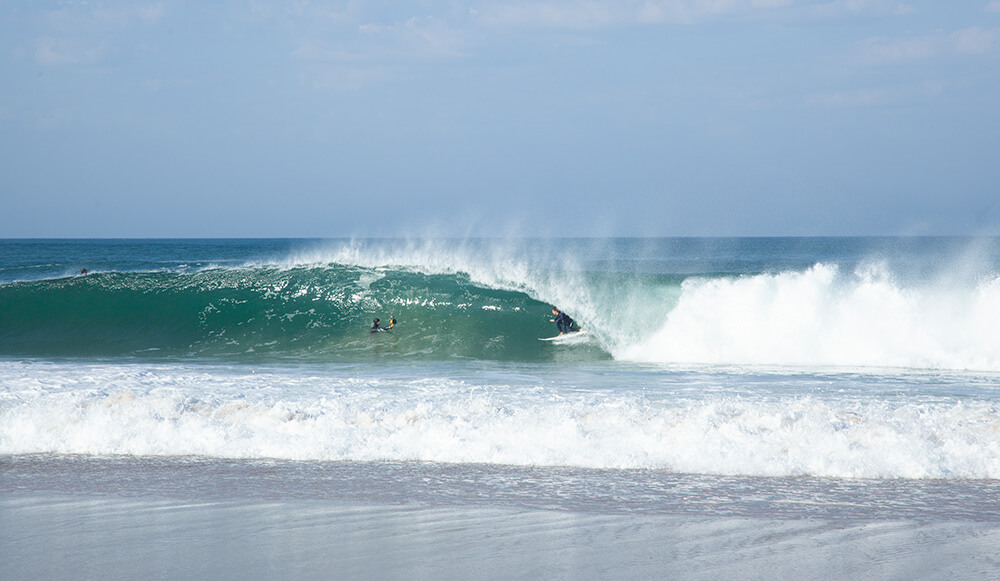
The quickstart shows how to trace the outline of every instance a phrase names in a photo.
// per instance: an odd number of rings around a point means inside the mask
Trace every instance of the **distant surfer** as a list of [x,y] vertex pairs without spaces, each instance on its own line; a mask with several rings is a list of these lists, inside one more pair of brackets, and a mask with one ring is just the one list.
[[81,270],[80,275],[86,275],[88,271],[86,270],[88,269],[84,268],[82,269]]
[[552,311],[554,318],[549,320],[556,324],[561,336],[567,333],[576,332],[580,330],[573,319],[566,314],[560,311],[557,307],[553,306]]
[[373,324],[370,332],[374,334],[379,332],[386,331],[395,327],[396,325],[396,320],[394,317],[390,317],[389,324],[387,327],[381,327],[380,319],[376,318],[373,320]]

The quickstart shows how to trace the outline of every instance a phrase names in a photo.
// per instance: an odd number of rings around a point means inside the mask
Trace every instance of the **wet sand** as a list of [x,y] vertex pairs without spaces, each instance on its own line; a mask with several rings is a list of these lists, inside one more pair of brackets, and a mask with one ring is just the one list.
[[663,473],[419,464],[248,462],[218,460],[0,456],[0,555],[5,579],[265,578],[490,579],[722,578],[983,579],[1000,575],[1000,485],[992,481],[966,482],[846,481],[815,479],[755,479],[690,476]]

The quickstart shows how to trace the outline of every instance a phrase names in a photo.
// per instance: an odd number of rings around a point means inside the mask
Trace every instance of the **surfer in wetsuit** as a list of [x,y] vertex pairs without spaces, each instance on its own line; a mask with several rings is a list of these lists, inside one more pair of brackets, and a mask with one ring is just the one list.
[[566,314],[559,311],[558,307],[552,306],[552,313],[555,318],[549,320],[555,323],[560,332],[559,334],[563,335],[567,333],[579,331],[579,328],[573,328],[577,325],[574,320]]
[[380,319],[376,318],[373,321],[373,325],[370,332],[375,333],[388,330],[393,328],[396,324],[396,320],[394,317],[390,317],[389,324],[387,327],[380,327]]

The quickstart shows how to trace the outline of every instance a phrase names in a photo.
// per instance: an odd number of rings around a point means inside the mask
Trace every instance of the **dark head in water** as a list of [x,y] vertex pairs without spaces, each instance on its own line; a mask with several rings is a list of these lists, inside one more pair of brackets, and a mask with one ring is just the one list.
[[378,332],[381,330],[380,325],[380,320],[376,317],[373,321],[373,325],[370,332],[374,333]]

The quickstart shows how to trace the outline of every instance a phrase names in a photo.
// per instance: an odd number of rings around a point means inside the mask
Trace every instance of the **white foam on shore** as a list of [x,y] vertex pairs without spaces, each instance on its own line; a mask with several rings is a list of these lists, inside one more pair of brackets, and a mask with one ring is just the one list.
[[693,474],[875,478],[1000,478],[1000,415],[996,400],[975,398],[892,397],[814,393],[710,393],[695,394],[659,393],[649,386],[581,389],[576,385],[541,384],[530,379],[511,385],[446,378],[397,379],[319,374],[220,372],[208,368],[50,365],[4,365],[0,365],[4,390],[0,400],[0,454],[73,454],[366,461],[411,461],[603,468],[653,468]]

